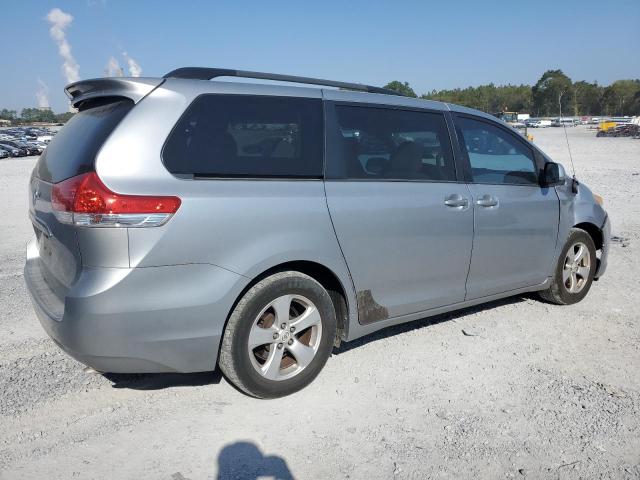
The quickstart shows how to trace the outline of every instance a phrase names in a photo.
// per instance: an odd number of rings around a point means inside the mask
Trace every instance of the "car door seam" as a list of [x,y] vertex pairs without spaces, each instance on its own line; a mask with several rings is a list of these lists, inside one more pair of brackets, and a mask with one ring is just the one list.
[[473,192],[468,183],[465,183],[465,187],[466,187],[470,197],[470,201],[472,212],[472,234],[471,247],[469,259],[467,272],[465,280],[465,287],[464,285],[465,292],[464,301],[466,301],[468,296],[468,289],[467,289],[469,277],[470,272],[473,259],[474,249],[476,230],[476,207]]
[[[326,189],[326,179],[322,181],[323,187],[325,204],[335,239],[344,262],[351,286],[353,295],[356,300],[355,310],[357,314],[359,312],[357,302],[356,289],[352,274],[347,260],[338,236],[334,222],[328,202],[328,197]],[[351,311],[348,313],[352,313]]]

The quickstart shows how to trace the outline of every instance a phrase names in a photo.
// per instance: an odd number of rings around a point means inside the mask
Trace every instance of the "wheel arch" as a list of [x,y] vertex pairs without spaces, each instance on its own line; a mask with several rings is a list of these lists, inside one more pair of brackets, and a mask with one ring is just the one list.
[[597,251],[602,249],[604,244],[603,232],[599,227],[592,223],[588,222],[583,222],[575,225],[572,227],[583,230],[587,232],[594,242]]
[[277,264],[252,277],[251,279],[238,295],[229,311],[223,330],[225,329],[229,319],[237,304],[247,291],[260,281],[267,277],[279,272],[286,271],[296,271],[308,275],[322,285],[329,294],[336,312],[337,327],[336,344],[341,340],[347,338],[350,314],[352,308],[349,296],[343,281],[341,281],[337,274],[329,268],[317,262],[306,260],[294,260]]

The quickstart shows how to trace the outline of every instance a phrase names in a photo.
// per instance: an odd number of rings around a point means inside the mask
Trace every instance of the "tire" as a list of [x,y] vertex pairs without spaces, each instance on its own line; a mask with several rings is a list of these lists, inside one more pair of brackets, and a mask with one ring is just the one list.
[[285,396],[300,390],[312,382],[324,366],[332,350],[336,333],[336,313],[329,294],[319,283],[309,276],[296,271],[286,271],[274,274],[258,282],[245,293],[232,312],[223,335],[218,363],[227,380],[246,394],[258,398],[275,398]]
[[[545,301],[560,305],[567,305],[579,302],[586,296],[591,287],[597,266],[596,248],[592,238],[586,231],[574,228],[570,232],[555,269],[553,280],[549,288],[538,293]],[[580,246],[584,247],[584,254],[581,253]],[[588,265],[588,272],[584,265]]]

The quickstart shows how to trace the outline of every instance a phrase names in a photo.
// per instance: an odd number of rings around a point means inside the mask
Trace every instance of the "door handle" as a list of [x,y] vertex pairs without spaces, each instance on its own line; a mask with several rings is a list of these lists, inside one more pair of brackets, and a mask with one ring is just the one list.
[[460,208],[468,207],[469,203],[468,199],[459,194],[451,194],[445,198],[444,204],[449,207]]
[[498,203],[498,198],[492,196],[487,194],[483,195],[483,196],[476,200],[476,204],[483,207],[490,207],[497,206],[499,202]]

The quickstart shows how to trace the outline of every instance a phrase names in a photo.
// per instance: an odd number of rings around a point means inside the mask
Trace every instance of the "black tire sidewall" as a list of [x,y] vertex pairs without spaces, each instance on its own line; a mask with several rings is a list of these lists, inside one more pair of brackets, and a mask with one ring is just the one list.
[[[571,232],[563,249],[559,257],[555,275],[555,281],[557,285],[558,293],[563,303],[567,304],[573,304],[581,301],[588,293],[592,285],[597,266],[597,261],[595,245],[590,235],[586,232],[576,229]],[[589,252],[591,266],[587,283],[583,289],[577,293],[569,293],[564,284],[563,275],[564,262],[568,251],[576,242],[580,242],[586,245]]]
[[[257,290],[243,307],[238,317],[238,323],[232,343],[232,357],[236,372],[244,386],[251,394],[263,398],[273,398],[288,395],[303,388],[313,381],[323,367],[332,351],[336,329],[336,316],[333,304],[326,290],[318,283],[308,276],[291,276],[278,279],[265,285]],[[275,381],[266,379],[257,372],[251,363],[248,348],[248,337],[254,320],[264,307],[276,298],[287,294],[297,294],[307,298],[314,303],[320,314],[322,321],[322,334],[319,348],[313,360],[302,372],[287,380]]]

